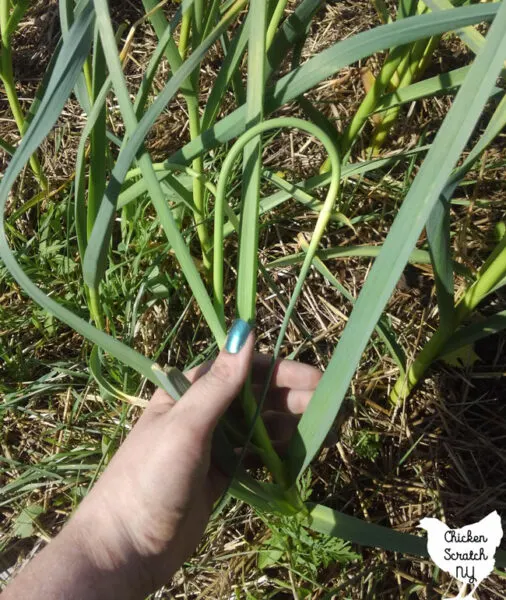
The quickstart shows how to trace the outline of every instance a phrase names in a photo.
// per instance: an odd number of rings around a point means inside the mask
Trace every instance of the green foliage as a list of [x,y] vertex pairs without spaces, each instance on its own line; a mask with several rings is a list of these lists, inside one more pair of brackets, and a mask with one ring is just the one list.
[[332,564],[337,563],[344,565],[352,561],[360,559],[360,555],[352,551],[348,542],[337,538],[308,531],[298,523],[295,519],[279,517],[275,517],[264,521],[271,533],[271,537],[265,542],[265,549],[259,550],[258,564],[259,568],[263,569],[283,563],[288,563],[289,567],[300,574],[303,579],[316,579],[320,569],[325,568]]
[[[267,519],[263,518],[271,536],[265,541],[262,548],[258,550],[258,568],[263,569],[284,565],[296,575],[301,581],[297,587],[297,591],[304,590],[304,582],[317,581],[320,570],[336,563],[344,565],[356,560],[360,560],[361,556],[351,549],[349,543],[338,538],[319,533],[308,531],[298,519],[283,517],[271,517]],[[312,491],[310,487],[311,475],[308,471],[301,484],[301,495],[304,500],[308,499]]]
[[[401,1],[397,20],[387,21],[384,2],[376,3],[386,24],[337,42],[299,66],[300,51],[321,0],[303,0],[284,21],[286,1],[183,2],[170,23],[158,2],[146,0],[142,4],[159,40],[137,90],[130,89],[123,71],[129,43],[121,50],[106,0],[60,1],[63,38],[29,117],[20,126],[23,142],[15,151],[0,184],[0,257],[13,278],[45,312],[33,314],[34,325],[44,331],[62,321],[92,343],[89,353],[90,372],[109,401],[137,402],[134,394],[147,379],[179,400],[190,384],[174,367],[166,374],[155,361],[164,345],[150,358],[131,346],[140,315],[146,317],[159,298],[171,299],[171,309],[181,312],[176,329],[192,304],[219,348],[224,344],[227,322],[237,314],[250,322],[256,317],[261,218],[293,197],[314,220],[311,239],[298,256],[285,257],[268,266],[302,263],[274,349],[277,356],[307,276],[313,265],[354,307],[324,375],[282,461],[272,445],[248,385],[242,395],[243,420],[250,428],[243,445],[251,441],[273,477],[272,485],[256,480],[238,462],[224,427],[217,428],[221,467],[234,477],[229,493],[262,511],[281,514],[268,556],[293,556],[293,570],[325,567],[326,556],[351,558],[346,544],[306,532],[306,526],[323,534],[398,551],[425,554],[424,541],[301,499],[299,481],[319,450],[341,406],[372,334],[376,331],[401,373],[391,398],[398,401],[415,386],[435,359],[505,327],[504,313],[470,324],[466,323],[481,300],[503,284],[506,276],[506,235],[501,239],[457,305],[454,299],[454,272],[471,273],[456,265],[450,242],[451,204],[455,189],[506,123],[506,100],[496,84],[506,53],[506,3],[480,3],[451,9],[441,0],[424,3]],[[40,207],[45,195],[33,196],[6,219],[6,205],[24,168],[46,138],[73,94],[87,117],[78,148],[73,199],[47,209],[39,221],[36,239],[28,239],[16,229],[16,220],[30,208]],[[416,175],[401,192],[393,223],[382,245],[317,250],[327,228],[356,227],[344,182],[368,173],[382,176],[386,167],[407,159]],[[399,106],[428,96],[458,93],[432,144],[385,159],[352,162],[352,148],[372,113],[382,112],[389,127]],[[384,309],[408,261],[430,262],[434,270],[441,326],[410,368]],[[372,89],[341,135],[303,95],[343,68],[384,50],[389,55]],[[295,126],[324,145],[332,171],[293,185],[262,166],[263,135]],[[187,106],[190,141],[161,163],[154,162],[144,144],[147,134],[180,92]],[[433,41],[455,29],[478,55],[470,66],[413,84],[423,73],[423,61],[431,52]],[[376,258],[357,299],[323,264],[327,257],[359,254]],[[201,64],[218,43],[225,57],[202,117],[199,103]],[[12,90],[9,48],[12,3],[0,0],[2,36],[2,76]],[[490,99],[502,97],[485,131],[461,165],[455,168]],[[313,122],[289,118],[269,119],[270,114],[297,98]],[[161,89],[155,88],[155,76],[164,56],[172,71]],[[294,67],[282,77],[278,71],[289,51],[294,55]],[[493,22],[485,39],[469,28],[483,21]],[[357,440],[358,452],[374,455],[372,440]],[[225,237],[236,236],[237,259],[228,255]],[[429,244],[422,248],[416,246],[425,227]],[[280,191],[263,198],[264,182]],[[247,48],[247,81],[243,85],[243,57]],[[67,231],[64,244],[55,232],[63,225]],[[322,186],[329,186],[324,203],[317,197]],[[413,163],[422,152],[427,152],[419,170]],[[242,171],[232,168],[240,154],[243,160]],[[44,276],[55,269],[61,280]],[[99,460],[108,458],[108,441]],[[228,91],[235,104],[229,112]],[[17,2],[18,14],[28,3]],[[278,295],[271,278],[265,282]],[[54,293],[67,285],[67,295]],[[390,78],[399,81],[393,92]]]
[[359,431],[355,433],[352,444],[355,453],[361,457],[368,460],[373,461],[378,457],[381,447],[381,441],[378,434],[374,434],[367,432]]
[[37,504],[30,504],[23,509],[20,514],[16,517],[13,530],[14,534],[20,538],[27,538],[33,536],[36,530],[36,520],[44,511],[43,507]]

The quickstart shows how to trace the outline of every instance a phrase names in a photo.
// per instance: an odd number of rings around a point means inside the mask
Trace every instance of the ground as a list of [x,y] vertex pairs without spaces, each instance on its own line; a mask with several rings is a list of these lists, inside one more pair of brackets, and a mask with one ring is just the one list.
[[[493,510],[506,511],[504,438],[506,434],[505,337],[497,334],[476,345],[477,361],[458,366],[438,362],[409,400],[392,409],[387,397],[399,371],[377,338],[367,348],[329,442],[312,466],[308,484],[315,500],[366,520],[414,533],[422,516],[437,516],[455,528],[478,520]],[[2,420],[0,468],[0,572],[4,581],[60,529],[70,512],[92,484],[139,415],[141,409],[102,397],[88,370],[89,346],[74,332],[49,317],[23,294],[0,264],[0,416]],[[429,562],[367,548],[330,546],[323,537],[301,546],[290,544],[290,526],[280,519],[268,521],[244,505],[232,501],[211,525],[197,553],[154,598],[435,598],[458,591],[451,579]],[[110,315],[109,330],[163,363],[186,369],[213,354],[208,331],[169,253],[159,258],[163,238],[147,218],[142,226],[148,243],[115,253],[117,267],[103,288]],[[66,237],[65,219],[72,190],[75,154],[84,118],[78,103],[72,100],[40,152],[53,195],[16,215],[21,204],[34,196],[35,184],[28,171],[17,185],[9,210],[12,220],[10,233],[25,269],[54,297],[86,315],[74,242]],[[503,217],[505,160],[504,135],[499,137],[455,195],[463,201],[451,210],[455,255],[458,261],[476,270],[490,251],[495,226]],[[261,259],[281,293],[273,294],[264,279],[258,296],[257,350],[271,352],[298,267],[286,265],[268,269],[271,262],[298,251],[297,234],[312,232],[314,216],[298,203],[284,204],[261,222]],[[356,229],[333,223],[324,240],[324,247],[382,243],[411,177],[420,164],[418,158],[411,165],[401,162],[379,176],[347,180],[344,192]],[[294,323],[290,326],[284,352],[325,369],[352,306],[315,271],[306,282]],[[438,324],[433,274],[428,264],[408,267],[386,309],[392,326],[411,360]],[[14,41],[15,73],[22,104],[27,108],[47,65],[59,31],[57,1],[34,2]],[[328,2],[320,12],[303,51],[302,60],[343,38],[380,24],[370,1]],[[346,68],[307,95],[341,129],[364,95],[361,73],[365,65],[376,71],[376,60]],[[383,153],[412,148],[433,137],[452,100],[444,97],[420,102],[406,109],[390,136]],[[316,173],[324,157],[319,146],[294,132],[283,132],[271,144],[263,162],[295,180]],[[178,97],[158,121],[146,141],[154,158],[163,159],[188,139],[184,104]],[[370,257],[326,260],[327,267],[356,297],[371,265]],[[135,86],[144,61],[155,45],[154,33],[144,25],[136,33],[127,70],[130,85]],[[452,38],[443,39],[428,74],[469,63],[471,55]],[[0,137],[15,145],[20,140],[5,98],[0,89]],[[481,600],[504,598],[504,578],[499,572],[480,585],[477,595]],[[140,2],[110,2],[117,24],[138,20]],[[203,93],[219,66],[219,53],[202,67]],[[504,309],[505,296],[499,292],[479,311],[483,314]],[[149,302],[136,294],[144,271],[154,268],[148,282]],[[226,242],[232,273],[236,252],[234,238]],[[273,561],[268,560],[278,538],[286,544]],[[300,107],[291,105],[280,112],[303,116]],[[2,172],[9,157],[0,151]],[[141,248],[141,260],[133,262],[134,251]],[[140,392],[149,398],[149,385]],[[464,284],[457,276],[457,290]]]

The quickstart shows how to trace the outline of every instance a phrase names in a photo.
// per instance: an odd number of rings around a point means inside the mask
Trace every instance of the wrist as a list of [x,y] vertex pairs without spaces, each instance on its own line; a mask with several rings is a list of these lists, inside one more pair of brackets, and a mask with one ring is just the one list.
[[2,593],[4,600],[35,600],[39,598],[65,598],[69,600],[141,600],[154,590],[147,571],[142,568],[142,562],[136,559],[125,547],[114,546],[100,534],[100,527],[78,512],[63,529],[21,572],[7,587]]
[[119,531],[110,520],[103,522],[103,515],[95,514],[79,509],[64,529],[60,534],[65,544],[76,549],[80,556],[81,568],[92,581],[98,598],[141,599],[155,590],[153,579],[148,569],[146,559],[138,554],[128,540],[123,538]]

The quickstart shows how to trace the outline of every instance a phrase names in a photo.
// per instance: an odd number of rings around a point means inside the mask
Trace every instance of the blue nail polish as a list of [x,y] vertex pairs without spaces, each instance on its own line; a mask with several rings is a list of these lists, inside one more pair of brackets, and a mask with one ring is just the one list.
[[250,324],[241,319],[234,320],[234,322],[228,334],[225,346],[226,351],[232,354],[236,354],[242,349],[251,330]]

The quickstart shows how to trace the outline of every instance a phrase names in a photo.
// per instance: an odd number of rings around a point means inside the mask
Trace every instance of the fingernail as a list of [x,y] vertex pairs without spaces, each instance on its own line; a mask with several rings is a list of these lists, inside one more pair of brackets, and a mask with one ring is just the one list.
[[250,325],[245,321],[241,319],[234,320],[234,322],[229,332],[225,345],[225,350],[232,354],[236,354],[241,350],[245,343],[251,330]]

